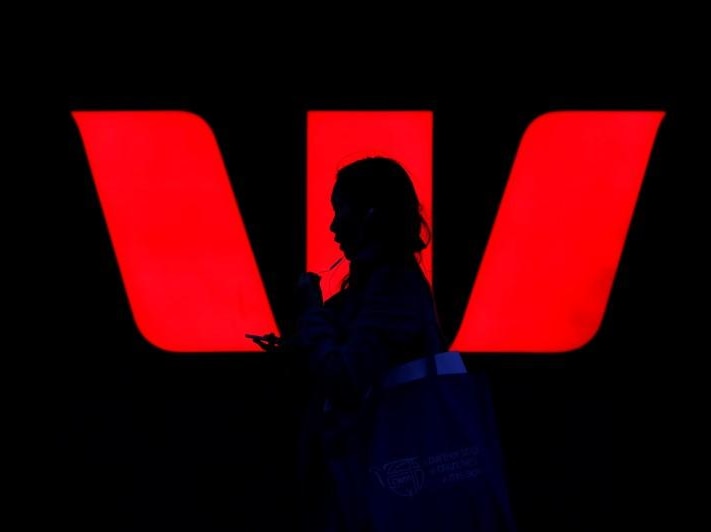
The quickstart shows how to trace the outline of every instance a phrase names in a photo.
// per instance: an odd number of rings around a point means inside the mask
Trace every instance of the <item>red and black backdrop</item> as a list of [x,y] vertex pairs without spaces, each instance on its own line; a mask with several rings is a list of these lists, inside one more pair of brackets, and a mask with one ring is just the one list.
[[443,327],[450,337],[459,327],[521,138],[533,119],[552,111],[663,111],[599,329],[584,346],[558,353],[466,353],[467,364],[490,369],[510,478],[511,493],[522,531],[616,530],[655,518],[672,487],[680,449],[674,445],[685,421],[675,406],[694,351],[679,326],[688,323],[681,284],[691,277],[683,205],[700,173],[685,164],[681,105],[687,82],[674,60],[628,47],[614,53],[587,47],[568,56],[559,45],[533,50],[518,44],[519,53],[500,56],[465,38],[457,46],[393,45],[380,50],[371,42],[329,55],[327,41],[309,46],[281,43],[276,54],[247,38],[219,40],[221,45],[193,47],[186,38],[178,44],[123,48],[119,43],[82,56],[90,40],[53,55],[64,71],[47,75],[41,86],[51,104],[51,127],[40,132],[41,144],[53,145],[51,168],[32,179],[44,220],[33,248],[36,330],[27,347],[44,412],[50,414],[40,448],[42,478],[35,490],[56,524],[99,530],[288,530],[294,510],[293,457],[296,433],[296,405],[302,389],[275,360],[253,351],[169,353],[147,340],[137,326],[74,111],[139,110],[182,110],[201,116],[213,130],[277,324],[290,325],[294,281],[306,266],[307,118],[308,111],[405,110],[432,111],[432,179],[434,231],[432,277]]

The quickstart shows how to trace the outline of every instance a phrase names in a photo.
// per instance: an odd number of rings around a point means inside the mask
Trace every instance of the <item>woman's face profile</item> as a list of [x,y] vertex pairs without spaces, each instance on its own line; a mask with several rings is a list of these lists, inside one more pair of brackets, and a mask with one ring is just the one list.
[[354,257],[363,245],[363,228],[364,214],[354,207],[352,203],[335,187],[331,199],[334,215],[330,228],[334,235],[334,239],[347,259],[350,260]]

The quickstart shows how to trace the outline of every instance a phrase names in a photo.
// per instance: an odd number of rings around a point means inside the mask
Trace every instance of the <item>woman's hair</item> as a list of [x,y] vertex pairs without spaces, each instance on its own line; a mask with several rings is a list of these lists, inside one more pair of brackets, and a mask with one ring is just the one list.
[[400,255],[415,255],[419,257],[419,253],[430,243],[431,231],[422,213],[422,208],[409,174],[398,162],[390,158],[379,156],[373,156],[356,160],[337,171],[335,188],[355,208],[365,213],[370,211],[372,237],[384,245],[389,254]]

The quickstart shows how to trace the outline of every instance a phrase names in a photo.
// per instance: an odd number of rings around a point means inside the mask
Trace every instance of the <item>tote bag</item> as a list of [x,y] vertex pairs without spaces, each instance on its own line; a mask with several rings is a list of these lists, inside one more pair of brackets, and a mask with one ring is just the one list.
[[407,363],[392,369],[367,397],[359,455],[351,464],[360,469],[354,473],[360,485],[350,502],[365,508],[365,517],[358,526],[376,532],[514,532],[516,528],[507,488],[505,469],[488,381],[484,373],[468,372],[459,352],[444,352]]

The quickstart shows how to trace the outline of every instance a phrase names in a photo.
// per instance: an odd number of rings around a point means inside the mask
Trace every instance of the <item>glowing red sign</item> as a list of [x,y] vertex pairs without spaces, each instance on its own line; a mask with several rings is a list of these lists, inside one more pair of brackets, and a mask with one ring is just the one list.
[[[451,348],[465,352],[563,352],[581,347],[595,335],[602,320],[655,137],[664,113],[659,111],[560,111],[543,114],[531,123],[523,136],[460,329]],[[134,317],[143,335],[157,347],[174,352],[257,351],[256,346],[243,336],[246,331],[278,331],[216,140],[208,124],[194,114],[177,111],[77,111],[73,113],[80,131]],[[335,167],[361,155],[378,153],[396,157],[412,174],[427,214],[431,212],[432,113],[428,111],[317,111],[308,113],[307,224],[307,269],[320,269],[338,255],[328,230],[331,214],[329,197]],[[425,254],[425,268],[429,277],[431,258]]]

